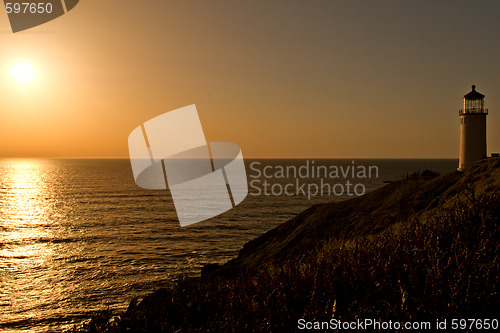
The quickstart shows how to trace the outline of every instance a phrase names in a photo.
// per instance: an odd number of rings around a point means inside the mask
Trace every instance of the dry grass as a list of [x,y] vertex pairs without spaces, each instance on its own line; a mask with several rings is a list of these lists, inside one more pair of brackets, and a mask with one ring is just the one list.
[[386,231],[375,237],[346,240],[339,245],[339,239],[332,239],[298,256],[289,257],[279,263],[268,262],[255,270],[225,274],[217,270],[201,278],[184,280],[174,288],[159,290],[139,303],[133,301],[127,311],[110,323],[111,314],[105,311],[85,328],[87,332],[237,332],[263,331],[270,332],[297,331],[297,319],[326,321],[333,317],[344,320],[371,318],[381,320],[434,320],[440,318],[480,318],[497,317],[500,306],[499,287],[500,202],[499,194],[495,191],[479,198],[472,194],[456,201],[453,206],[438,211],[424,224],[414,221],[404,224],[396,231]]

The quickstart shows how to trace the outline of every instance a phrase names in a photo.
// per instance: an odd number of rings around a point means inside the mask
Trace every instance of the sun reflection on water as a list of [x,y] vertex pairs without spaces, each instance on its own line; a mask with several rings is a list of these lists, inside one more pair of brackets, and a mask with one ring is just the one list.
[[[39,275],[42,269],[51,265],[53,249],[49,242],[53,237],[53,229],[50,225],[49,219],[52,203],[52,195],[51,190],[46,181],[47,168],[51,168],[49,164],[43,161],[25,160],[2,161],[0,169],[0,270],[1,274],[0,287],[0,306],[3,312],[0,316],[0,322],[9,320],[9,314],[37,307],[38,303],[45,297],[44,293],[53,293],[53,286],[47,283],[40,289],[40,284],[44,281],[44,277]],[[39,289],[45,292],[40,293]]]
[[19,222],[28,223],[40,223],[47,210],[47,207],[43,204],[43,200],[47,191],[47,187],[44,181],[44,172],[45,166],[42,161],[20,160],[22,161],[10,161],[2,171],[0,177],[2,195],[1,210],[3,216],[10,216],[11,223],[16,223],[16,226]]

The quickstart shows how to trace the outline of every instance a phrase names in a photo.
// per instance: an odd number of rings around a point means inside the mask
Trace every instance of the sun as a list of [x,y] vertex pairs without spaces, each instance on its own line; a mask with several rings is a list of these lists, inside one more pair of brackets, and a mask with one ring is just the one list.
[[35,75],[34,69],[31,65],[24,63],[15,63],[11,68],[11,72],[15,80],[22,83],[26,83],[31,82],[34,78],[34,73]]

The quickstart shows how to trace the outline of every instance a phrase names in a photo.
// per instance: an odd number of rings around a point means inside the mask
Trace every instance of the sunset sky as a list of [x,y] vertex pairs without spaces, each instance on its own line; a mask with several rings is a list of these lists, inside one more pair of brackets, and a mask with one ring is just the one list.
[[[158,0],[142,1],[122,0],[82,1],[72,11],[54,21],[13,35],[5,11],[0,12],[0,157],[128,157],[127,137],[134,128],[157,115],[187,105],[196,104],[207,140],[234,142],[241,146],[244,157],[385,158],[459,158],[459,110],[462,106],[462,97],[476,83],[478,91],[486,95],[485,103],[488,108],[488,152],[500,152],[500,1],[418,1],[248,0],[172,1]],[[14,80],[10,68],[17,63],[28,63],[34,68],[34,80],[24,83]]]

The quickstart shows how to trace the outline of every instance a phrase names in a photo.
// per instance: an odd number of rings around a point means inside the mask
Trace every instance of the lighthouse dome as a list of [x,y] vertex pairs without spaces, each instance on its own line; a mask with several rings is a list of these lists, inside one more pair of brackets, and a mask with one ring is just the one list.
[[464,94],[464,99],[469,100],[477,100],[484,99],[485,95],[484,95],[480,93],[475,90],[476,86],[474,85],[472,85],[472,89],[471,92],[470,92],[465,95]]

